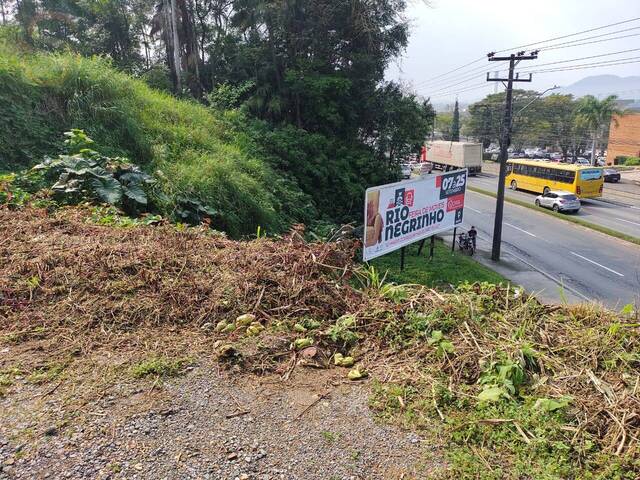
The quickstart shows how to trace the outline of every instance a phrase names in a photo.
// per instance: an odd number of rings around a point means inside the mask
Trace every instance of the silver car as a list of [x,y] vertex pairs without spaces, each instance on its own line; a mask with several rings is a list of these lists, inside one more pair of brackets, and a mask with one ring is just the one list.
[[579,211],[581,204],[579,198],[573,193],[565,191],[550,191],[535,198],[535,206],[550,208],[556,212],[570,212],[574,213]]
[[408,164],[401,164],[401,171],[402,177],[403,179],[407,179],[411,178],[412,170],[411,166]]

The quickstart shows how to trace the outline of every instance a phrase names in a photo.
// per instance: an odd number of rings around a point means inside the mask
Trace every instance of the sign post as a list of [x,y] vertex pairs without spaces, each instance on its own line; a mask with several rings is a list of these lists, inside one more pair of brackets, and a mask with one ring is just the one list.
[[364,217],[365,221],[363,260],[367,261],[406,246],[412,243],[451,229],[462,223],[467,175],[467,169],[425,176],[418,179],[400,182],[369,188],[366,192]]

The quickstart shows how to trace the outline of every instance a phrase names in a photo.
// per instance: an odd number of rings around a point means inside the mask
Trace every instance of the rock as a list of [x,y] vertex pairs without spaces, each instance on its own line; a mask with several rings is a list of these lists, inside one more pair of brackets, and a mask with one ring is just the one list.
[[57,435],[58,431],[56,427],[55,426],[51,426],[45,430],[44,433],[45,436],[53,436]]
[[238,457],[237,453],[233,452],[227,455],[227,459],[231,461],[232,461],[238,458]]

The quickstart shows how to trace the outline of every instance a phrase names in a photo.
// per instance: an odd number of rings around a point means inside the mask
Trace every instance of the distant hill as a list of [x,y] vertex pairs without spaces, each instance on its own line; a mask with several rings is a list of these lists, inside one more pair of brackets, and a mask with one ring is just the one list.
[[557,93],[572,94],[578,98],[585,95],[604,96],[611,94],[616,94],[622,99],[640,99],[640,76],[621,77],[614,75],[598,75],[586,77],[576,82],[557,91]]

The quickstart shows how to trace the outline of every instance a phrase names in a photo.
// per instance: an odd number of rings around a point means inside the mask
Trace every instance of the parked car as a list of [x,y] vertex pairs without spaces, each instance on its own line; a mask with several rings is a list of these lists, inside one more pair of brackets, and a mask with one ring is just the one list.
[[555,152],[553,153],[551,153],[549,158],[551,159],[549,160],[562,160],[563,157],[561,153]]
[[412,169],[410,165],[408,164],[401,164],[401,168],[402,178],[404,179],[408,179],[410,178],[412,173]]
[[617,170],[609,168],[605,168],[603,171],[603,175],[604,179],[605,182],[616,183],[620,181],[621,180],[621,176],[619,172]]
[[578,157],[575,163],[579,165],[583,165],[587,166],[591,165],[590,161],[585,158],[581,157]]
[[535,200],[535,206],[549,208],[556,212],[570,212],[574,213],[579,211],[581,204],[579,198],[574,194],[569,191],[550,191],[545,194],[537,196]]

